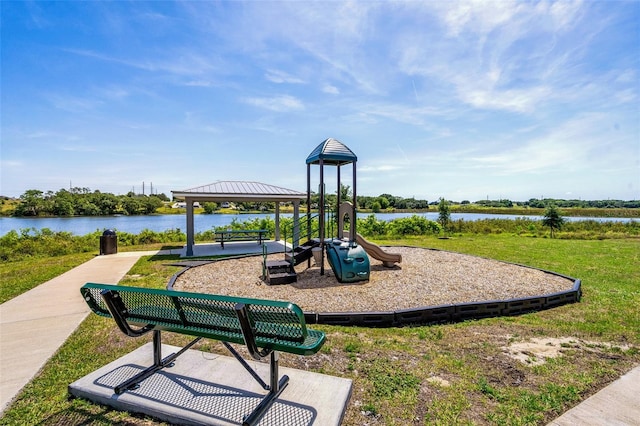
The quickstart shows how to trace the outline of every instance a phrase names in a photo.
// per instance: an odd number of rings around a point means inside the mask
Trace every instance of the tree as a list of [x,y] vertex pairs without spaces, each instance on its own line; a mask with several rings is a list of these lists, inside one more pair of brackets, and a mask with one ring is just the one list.
[[92,201],[98,208],[100,212],[99,215],[110,215],[115,214],[118,210],[119,205],[119,201],[118,197],[110,193],[100,193],[99,191],[95,191],[91,196]]
[[438,221],[442,227],[443,231],[446,233],[450,220],[450,210],[448,201],[441,197],[439,201],[438,208],[439,212]]
[[122,208],[127,215],[138,215],[141,208],[141,204],[138,198],[129,196],[125,196],[121,198],[121,204]]
[[546,209],[544,214],[543,221],[542,220],[543,225],[549,227],[550,229],[551,238],[554,238],[554,234],[555,230],[560,230],[565,221],[560,212],[554,204],[550,204]]
[[213,214],[218,208],[218,204],[214,202],[205,202],[203,205],[205,215],[206,214]]
[[15,212],[16,216],[37,216],[43,211],[45,200],[43,191],[37,190],[28,190],[20,196],[21,203],[17,207]]
[[169,202],[170,200],[166,194],[162,193],[158,194],[151,194],[151,196],[154,196],[158,198],[162,201],[165,202]]
[[140,204],[142,208],[142,214],[150,214],[154,213],[157,209],[163,205],[162,201],[158,197],[145,196],[143,195],[140,199]]
[[389,200],[387,197],[380,195],[376,200],[379,204],[381,209],[384,210],[388,209],[390,206],[391,205]]
[[350,201],[352,200],[352,192],[349,185],[345,185],[341,183],[340,186],[340,196],[341,202]]

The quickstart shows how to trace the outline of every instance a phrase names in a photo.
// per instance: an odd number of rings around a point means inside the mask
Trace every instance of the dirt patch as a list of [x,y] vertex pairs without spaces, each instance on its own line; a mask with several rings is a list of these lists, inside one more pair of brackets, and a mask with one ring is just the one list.
[[[564,352],[571,350],[579,350],[599,353],[606,349],[612,349],[614,345],[607,343],[586,341],[571,337],[561,337],[557,338],[549,337],[543,338],[530,338],[529,340],[520,342],[514,342],[502,348],[508,356],[521,362],[526,365],[534,366],[544,364],[548,359],[555,358],[562,356]],[[627,345],[617,345],[616,348],[625,351],[631,348]]]

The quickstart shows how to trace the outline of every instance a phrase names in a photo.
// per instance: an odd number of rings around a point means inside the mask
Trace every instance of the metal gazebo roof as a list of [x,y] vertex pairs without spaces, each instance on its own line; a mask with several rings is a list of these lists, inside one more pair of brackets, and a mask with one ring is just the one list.
[[298,191],[258,182],[244,181],[219,181],[213,183],[179,191],[172,191],[174,197],[183,198],[190,198],[202,200],[219,201],[292,201],[306,198],[306,194]]
[[332,138],[328,138],[316,147],[308,157],[306,160],[306,164],[318,164],[321,159],[324,164],[335,165],[341,165],[351,163],[357,161],[357,157],[349,148],[339,141]]

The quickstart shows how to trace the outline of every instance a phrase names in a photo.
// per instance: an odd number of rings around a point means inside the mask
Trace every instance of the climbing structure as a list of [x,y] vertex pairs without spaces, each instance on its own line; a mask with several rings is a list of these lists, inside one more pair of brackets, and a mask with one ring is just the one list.
[[[387,252],[374,243],[368,241],[356,232],[356,203],[341,200],[341,166],[352,164],[353,201],[357,200],[356,185],[356,167],[357,157],[350,149],[336,139],[329,138],[317,146],[306,159],[307,167],[307,211],[306,232],[300,230],[302,224],[294,226],[291,252],[285,252],[285,261],[267,261],[266,251],[263,255],[263,279],[269,284],[284,284],[296,282],[297,276],[294,267],[305,261],[310,265],[312,254],[320,268],[320,273],[324,276],[324,260],[327,259],[338,281],[343,282],[353,282],[369,280],[370,274],[369,255],[382,262],[384,267],[393,268],[403,260],[400,254]],[[326,212],[325,193],[325,166],[336,166],[337,174],[337,200],[336,205],[337,221],[332,221],[333,211]],[[311,165],[320,165],[320,173],[317,235],[312,229],[311,201]],[[307,241],[299,245],[300,237],[306,233]],[[337,232],[332,232],[337,224]],[[327,223],[327,212],[329,219]],[[328,231],[331,235],[326,235]]]
[[[366,251],[356,242],[356,167],[357,157],[351,150],[338,140],[330,138],[324,141],[313,150],[306,160],[307,166],[307,206],[311,206],[311,165],[319,165],[320,169],[319,202],[319,240],[322,257],[320,264],[320,273],[324,275],[324,262],[325,252],[330,265],[339,282],[352,282],[368,280],[370,273],[370,264]],[[326,229],[325,218],[325,177],[324,172],[325,166],[335,166],[337,170],[337,206],[341,206],[341,166],[352,164],[352,189],[354,203],[349,206],[348,211],[340,210],[338,223],[342,225],[346,216],[348,216],[350,225],[348,235],[344,237],[344,230],[338,229],[338,235],[325,236]],[[307,229],[311,229],[311,216],[308,208],[307,217]],[[307,236],[311,241],[311,234]]]

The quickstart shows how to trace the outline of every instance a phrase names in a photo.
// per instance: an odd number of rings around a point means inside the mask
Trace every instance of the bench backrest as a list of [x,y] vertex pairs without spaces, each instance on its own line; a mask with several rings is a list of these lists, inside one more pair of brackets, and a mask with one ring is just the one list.
[[235,308],[239,304],[245,304],[258,347],[305,355],[317,352],[324,342],[324,333],[306,329],[303,311],[294,303],[227,296],[91,283],[87,283],[81,288],[81,292],[88,305],[96,314],[107,317],[111,315],[101,294],[105,291],[112,292],[121,301],[119,309],[128,323],[144,326],[151,324],[157,329],[221,340],[233,343],[244,344],[243,334]]

